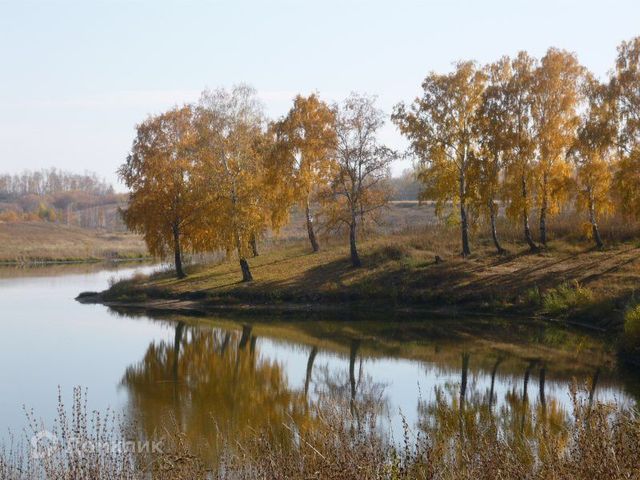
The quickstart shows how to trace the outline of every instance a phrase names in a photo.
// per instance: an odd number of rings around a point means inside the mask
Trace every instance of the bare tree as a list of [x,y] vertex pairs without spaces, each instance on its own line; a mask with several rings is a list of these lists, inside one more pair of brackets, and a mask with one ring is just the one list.
[[358,229],[369,215],[387,204],[391,192],[386,182],[390,175],[390,164],[397,156],[394,151],[378,142],[377,133],[384,124],[384,113],[375,106],[375,97],[352,93],[340,106],[336,107],[337,131],[337,175],[333,183],[330,197],[332,201],[325,205],[330,224],[347,224],[349,232],[351,260],[353,267],[361,267],[361,262],[357,249],[357,237]]

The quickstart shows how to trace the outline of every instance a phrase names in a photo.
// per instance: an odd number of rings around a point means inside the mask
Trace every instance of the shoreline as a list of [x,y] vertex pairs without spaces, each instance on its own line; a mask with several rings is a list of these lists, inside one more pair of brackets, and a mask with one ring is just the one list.
[[392,316],[395,321],[398,316],[412,315],[429,316],[445,319],[450,318],[487,318],[496,317],[517,321],[538,321],[588,331],[594,334],[615,333],[601,327],[577,320],[555,318],[527,311],[474,309],[448,305],[429,305],[403,304],[392,306],[386,306],[379,304],[356,302],[327,303],[291,302],[265,303],[261,302],[223,303],[215,303],[209,300],[178,298],[162,298],[133,301],[109,300],[103,297],[104,292],[82,292],[74,299],[83,304],[97,304],[118,310],[123,310],[204,316],[217,313],[244,313],[252,315],[266,314],[285,315],[300,313],[313,315],[327,313],[347,316],[358,321],[360,315],[367,315],[368,319],[379,316]]
[[0,260],[0,267],[38,267],[45,266],[68,265],[96,264],[101,263],[124,263],[145,262],[153,260],[153,257],[149,256],[142,256],[140,257],[118,257],[110,258],[106,257],[102,258],[98,257],[92,257],[76,259],[47,259],[43,260],[35,258],[34,259],[18,260]]
[[[515,322],[544,322],[601,336],[623,356],[640,359],[640,350],[626,345],[623,326],[625,312],[635,303],[634,290],[640,277],[640,246],[628,243],[615,245],[604,251],[584,249],[575,244],[559,241],[543,252],[531,253],[522,246],[512,249],[512,254],[500,256],[492,255],[489,247],[464,260],[453,254],[444,257],[418,236],[406,234],[388,237],[363,243],[362,249],[363,267],[355,269],[349,265],[347,248],[340,245],[329,245],[318,253],[310,253],[304,244],[277,247],[249,260],[256,280],[241,283],[237,263],[227,261],[188,267],[187,278],[179,279],[169,270],[121,281],[102,292],[86,292],[78,296],[78,302],[102,304],[113,309],[173,313],[190,313],[203,316],[226,312],[237,312],[249,315],[274,314],[292,317],[319,317],[330,315],[337,318],[394,321],[402,318],[418,320],[429,317],[511,319]],[[441,261],[433,261],[438,254]]]

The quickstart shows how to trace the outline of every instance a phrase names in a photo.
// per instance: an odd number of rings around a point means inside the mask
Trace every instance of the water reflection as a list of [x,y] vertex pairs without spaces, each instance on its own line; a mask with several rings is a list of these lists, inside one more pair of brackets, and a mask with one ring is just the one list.
[[287,441],[285,425],[291,422],[301,425],[310,421],[304,393],[290,388],[282,365],[261,354],[251,326],[245,325],[238,331],[226,331],[218,329],[201,329],[178,322],[175,327],[174,342],[151,343],[141,362],[128,368],[121,382],[129,394],[128,414],[144,429],[146,436],[151,437],[172,419],[195,447],[209,447],[211,456],[216,456],[218,438],[241,440],[247,433],[265,430],[270,431],[275,441]]
[[68,396],[76,384],[89,389],[90,410],[123,409],[140,427],[146,437],[165,428],[171,418],[194,446],[199,446],[209,459],[215,459],[222,442],[235,442],[264,429],[279,443],[291,442],[291,424],[312,430],[317,424],[315,408],[321,400],[342,402],[349,421],[362,422],[373,407],[379,415],[380,427],[390,429],[396,438],[402,438],[402,415],[412,429],[429,431],[439,424],[470,437],[489,425],[509,436],[527,438],[559,432],[571,409],[570,386],[574,378],[586,387],[586,403],[615,398],[630,406],[640,397],[638,373],[621,371],[607,343],[601,338],[544,324],[491,318],[469,319],[414,318],[411,314],[380,315],[382,321],[316,318],[221,315],[210,317],[165,316],[154,312],[116,312],[97,305],[81,305],[72,300],[80,291],[105,289],[110,277],[132,275],[143,268],[92,272],[93,266],[71,266],[37,271],[38,278],[27,276],[23,270],[4,270],[0,277],[0,311],[4,312],[4,336],[13,339],[2,348],[0,361],[12,368],[1,369],[0,426],[19,433],[24,425],[23,405],[32,408],[48,423],[55,417],[57,386]]
[[[378,337],[371,326],[343,323],[324,326],[333,333],[327,337],[318,334],[317,326],[301,322],[252,322],[229,319],[199,319],[181,317],[173,321],[174,339],[151,343],[141,361],[127,368],[121,383],[128,393],[128,414],[142,426],[146,436],[153,436],[171,419],[186,436],[193,448],[198,449],[211,461],[215,461],[222,445],[237,444],[259,432],[269,432],[270,440],[286,446],[292,439],[292,425],[299,429],[313,429],[317,419],[313,405],[321,401],[347,402],[352,422],[361,423],[364,412],[375,410],[381,429],[390,431],[397,439],[402,435],[402,418],[407,418],[410,428],[433,435],[456,434],[471,438],[488,425],[515,442],[534,441],[541,435],[560,435],[568,420],[571,403],[569,388],[574,378],[586,385],[589,403],[599,396],[605,399],[616,398],[629,405],[635,400],[619,389],[610,366],[593,366],[588,356],[575,356],[573,364],[555,365],[567,353],[528,349],[525,356],[515,355],[517,345],[478,345],[473,337],[452,346],[423,337],[411,350],[411,356],[422,360],[408,360],[380,355],[377,347],[399,348],[391,338]],[[602,391],[596,391],[602,379]]]

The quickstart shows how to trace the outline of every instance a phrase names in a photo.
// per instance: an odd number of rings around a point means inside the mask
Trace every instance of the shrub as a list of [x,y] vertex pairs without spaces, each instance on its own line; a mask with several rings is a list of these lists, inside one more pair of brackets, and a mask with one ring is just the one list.
[[540,290],[536,285],[526,290],[523,296],[523,301],[526,305],[535,306],[539,306],[541,302],[541,298],[542,298]]
[[550,289],[543,294],[542,302],[545,312],[556,315],[562,315],[573,311],[580,310],[593,303],[593,292],[589,288],[581,286],[577,281],[569,283],[564,283],[557,287]]
[[624,319],[624,327],[625,341],[630,348],[640,348],[640,303],[628,309],[625,314]]
[[372,259],[374,263],[382,263],[389,260],[394,261],[400,261],[406,258],[410,257],[410,253],[409,248],[404,245],[400,244],[387,244],[382,246],[376,250],[372,254]]

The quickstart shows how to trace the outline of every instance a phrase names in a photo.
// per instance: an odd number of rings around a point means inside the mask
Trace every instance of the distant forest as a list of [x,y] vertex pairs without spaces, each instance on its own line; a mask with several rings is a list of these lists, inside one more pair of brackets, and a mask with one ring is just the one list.
[[[83,228],[122,231],[126,230],[118,212],[118,207],[126,206],[128,195],[116,193],[112,185],[91,171],[79,174],[51,168],[37,171],[27,171],[17,174],[0,174],[0,222],[43,221],[78,226]],[[407,170],[400,176],[389,179],[393,190],[392,200],[401,201],[416,201],[419,195],[420,184],[415,178],[413,171]]]
[[38,171],[25,171],[19,174],[0,174],[0,221],[8,222],[27,221],[42,221],[58,223],[93,229],[120,231],[126,230],[118,212],[118,207],[126,205],[127,195],[115,193],[113,186],[93,173],[76,174],[52,168]]

